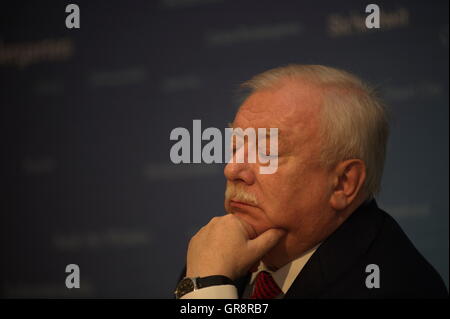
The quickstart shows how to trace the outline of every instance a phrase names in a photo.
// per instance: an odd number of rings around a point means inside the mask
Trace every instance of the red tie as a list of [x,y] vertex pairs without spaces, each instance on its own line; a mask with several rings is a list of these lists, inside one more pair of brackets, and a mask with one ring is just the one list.
[[273,299],[281,294],[282,290],[278,286],[271,275],[267,271],[262,271],[258,273],[255,281],[253,293],[249,299]]

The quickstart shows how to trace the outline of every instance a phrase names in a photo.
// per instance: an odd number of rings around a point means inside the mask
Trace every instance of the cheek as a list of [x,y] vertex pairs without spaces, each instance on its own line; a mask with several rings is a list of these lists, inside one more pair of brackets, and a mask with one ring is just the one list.
[[325,205],[328,183],[325,175],[321,171],[312,169],[308,171],[300,167],[295,167],[284,174],[282,170],[266,185],[271,185],[270,189],[264,189],[268,193],[263,197],[266,201],[265,210],[268,222],[273,225],[287,229],[297,229],[309,218],[314,216],[308,216]]
[[263,206],[265,214],[265,222],[273,227],[281,227],[286,229],[292,221],[295,209],[298,205],[297,200],[298,200],[297,196],[298,190],[295,184],[294,186],[290,179],[285,179],[280,176],[276,177],[270,182],[270,187],[263,190],[264,205]]

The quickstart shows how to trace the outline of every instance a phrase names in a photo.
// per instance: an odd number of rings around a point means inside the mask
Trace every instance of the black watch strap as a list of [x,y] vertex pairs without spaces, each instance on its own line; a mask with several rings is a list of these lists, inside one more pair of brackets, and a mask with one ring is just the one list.
[[203,288],[211,286],[222,285],[235,285],[235,283],[229,278],[225,276],[219,275],[212,275],[214,276],[210,276],[197,278],[197,289]]

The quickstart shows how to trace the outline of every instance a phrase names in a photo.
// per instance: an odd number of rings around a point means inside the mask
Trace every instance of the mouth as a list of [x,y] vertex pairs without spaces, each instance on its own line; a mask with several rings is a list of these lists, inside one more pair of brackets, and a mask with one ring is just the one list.
[[239,201],[234,200],[230,200],[229,203],[229,205],[233,207],[233,206],[236,207],[257,207],[257,206],[251,203]]

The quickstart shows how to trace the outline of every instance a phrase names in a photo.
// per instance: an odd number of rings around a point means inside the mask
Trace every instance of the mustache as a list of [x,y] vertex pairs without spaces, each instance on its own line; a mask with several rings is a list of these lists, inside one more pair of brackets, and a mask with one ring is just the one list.
[[226,188],[225,195],[226,202],[232,200],[242,202],[248,204],[254,205],[258,205],[258,201],[255,195],[247,192],[244,190],[242,186],[240,186],[233,184],[229,183]]

